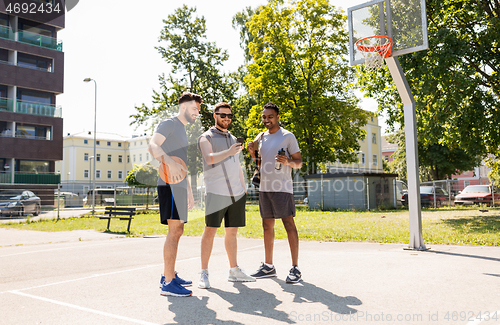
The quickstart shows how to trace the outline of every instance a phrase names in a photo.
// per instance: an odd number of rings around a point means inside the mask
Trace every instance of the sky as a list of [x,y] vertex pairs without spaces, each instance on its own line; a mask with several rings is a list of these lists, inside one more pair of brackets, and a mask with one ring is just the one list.
[[[85,83],[84,78],[93,78],[97,84],[97,132],[116,133],[126,137],[146,132],[129,125],[132,120],[129,116],[137,111],[133,108],[142,104],[151,105],[153,89],[159,90],[158,76],[162,73],[169,74],[169,68],[155,48],[160,45],[158,38],[163,27],[162,20],[184,4],[197,8],[197,15],[206,17],[207,40],[228,51],[229,59],[223,67],[224,72],[235,71],[244,61],[243,52],[239,44],[239,32],[232,28],[232,17],[248,6],[254,8],[268,1],[262,0],[243,0],[239,1],[215,0],[210,1],[188,0],[181,2],[165,0],[134,1],[86,0],[78,3],[73,9],[66,13],[65,22],[65,29],[58,33],[58,39],[62,40],[65,56],[64,93],[56,97],[57,104],[62,106],[64,125],[64,135],[94,130],[94,98],[95,88],[93,82]],[[343,9],[347,14],[347,8],[365,2],[364,0],[330,0],[332,4]],[[367,110],[376,111],[376,102],[370,99],[363,99],[361,107]]]

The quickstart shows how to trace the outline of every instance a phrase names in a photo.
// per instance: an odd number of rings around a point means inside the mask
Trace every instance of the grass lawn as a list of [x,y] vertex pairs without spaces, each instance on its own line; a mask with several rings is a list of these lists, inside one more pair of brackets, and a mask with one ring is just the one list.
[[[409,243],[409,214],[407,210],[382,211],[338,211],[334,212],[310,210],[302,206],[298,206],[295,220],[301,240],[332,241],[360,241],[390,243]],[[426,244],[444,244],[500,246],[500,208],[488,208],[488,212],[480,212],[478,207],[466,208],[454,208],[428,209],[422,210],[423,237]],[[63,231],[93,229],[97,231],[105,231],[107,221],[89,217],[67,219],[5,224],[0,224],[1,227],[30,230],[47,231]],[[131,225],[131,236],[158,235],[167,233],[167,227],[159,223],[159,213],[137,214]],[[247,205],[247,226],[239,229],[239,236],[251,238],[262,238],[261,220],[257,206]],[[190,210],[189,221],[185,226],[184,234],[188,236],[201,236],[204,226],[204,212],[200,210]],[[111,225],[111,231],[126,234],[126,221],[112,220]],[[281,222],[277,220],[275,234],[277,239],[286,239],[286,233]],[[223,236],[223,229],[219,229],[218,236]]]

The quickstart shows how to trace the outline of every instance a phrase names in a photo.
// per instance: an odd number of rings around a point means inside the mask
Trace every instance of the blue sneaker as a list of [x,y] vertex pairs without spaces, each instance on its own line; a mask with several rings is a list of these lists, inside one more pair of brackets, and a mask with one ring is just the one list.
[[[175,272],[175,277],[178,283],[183,286],[186,287],[190,286],[192,285],[192,281],[186,280],[183,279],[178,276],[177,272]],[[161,288],[163,283],[165,280],[165,278],[163,274],[161,276],[160,283],[159,287]]]
[[160,294],[164,296],[169,296],[184,297],[191,296],[193,292],[189,290],[184,288],[183,286],[179,284],[175,278],[168,284],[164,282],[162,285],[162,288]]

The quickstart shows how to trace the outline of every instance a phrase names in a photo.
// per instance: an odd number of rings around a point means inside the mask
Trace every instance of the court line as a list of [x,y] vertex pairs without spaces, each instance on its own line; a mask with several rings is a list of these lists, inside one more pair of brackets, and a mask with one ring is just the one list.
[[[80,246],[81,245],[76,246],[76,245],[72,246],[56,248],[41,250],[32,251],[16,253],[4,255],[0,255],[0,258],[13,256],[29,254],[36,253],[41,253],[45,252],[61,250],[79,248],[93,247],[98,246],[108,245],[111,243],[107,242],[105,243],[88,245]],[[57,243],[41,243],[44,244],[55,244]],[[114,243],[118,244],[118,240],[112,243],[114,244]],[[59,242],[59,243],[56,244],[65,243],[66,242]],[[120,242],[121,242],[126,240],[120,240]],[[9,247],[14,247],[12,246],[11,246]]]
[[158,325],[158,324],[145,321],[131,318],[97,310],[80,306],[59,301],[52,299],[47,298],[33,295],[17,291],[10,291],[10,293],[19,295],[39,300],[71,308],[100,315],[108,317],[126,321],[138,324],[149,325]]
[[[11,293],[21,291],[29,290],[49,286],[69,283],[83,280],[95,278],[103,276],[113,275],[121,273],[132,272],[138,270],[150,268],[155,267],[163,266],[163,262],[158,264],[153,264],[135,268],[116,271],[104,273],[96,274],[80,278],[73,279],[46,284],[25,288],[0,292],[0,294],[5,293]],[[184,262],[200,259],[198,255],[197,257],[194,257],[182,259],[178,259],[175,263]],[[264,246],[262,245],[245,248],[237,251],[244,251],[262,247]]]

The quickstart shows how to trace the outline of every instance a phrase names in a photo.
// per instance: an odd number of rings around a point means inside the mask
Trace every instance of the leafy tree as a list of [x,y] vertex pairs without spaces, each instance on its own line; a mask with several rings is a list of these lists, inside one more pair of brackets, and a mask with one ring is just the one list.
[[[498,111],[500,104],[499,50],[500,30],[500,4],[495,1],[470,0],[466,1],[442,0],[426,0],[429,41],[429,50],[403,55],[399,59],[417,104],[417,125],[419,156],[420,165],[430,168],[433,179],[442,179],[449,175],[472,169],[478,165],[488,152],[496,151],[500,144],[500,115]],[[394,128],[397,124],[404,126],[403,106],[387,68],[371,73],[361,70],[360,83],[369,96],[378,100],[380,110],[388,112],[387,122]]]
[[[159,42],[165,45],[155,47],[165,60],[172,67],[169,75],[161,74],[159,77],[160,91],[153,90],[152,106],[143,105],[136,107],[136,114],[131,115],[133,125],[150,125],[151,128],[167,117],[175,116],[178,112],[178,106],[177,101],[180,94],[185,91],[189,91],[202,95],[204,102],[201,109],[201,121],[203,128],[198,124],[188,124],[186,128],[189,142],[187,167],[190,175],[197,175],[202,168],[201,157],[196,145],[196,140],[203,130],[213,125],[213,116],[207,107],[223,101],[233,104],[238,87],[238,74],[223,74],[219,70],[228,59],[227,52],[217,47],[215,43],[206,41],[206,22],[204,17],[195,17],[196,9],[183,5],[164,20],[164,27],[160,34]],[[194,194],[196,190],[196,177],[192,177],[191,184]]]
[[[401,130],[397,132],[388,136],[387,137],[387,141],[394,144],[398,144],[398,147],[392,155],[393,160],[387,164],[387,171],[385,168],[384,170],[390,173],[398,174],[398,178],[403,181],[407,183],[407,174],[406,151],[406,145],[405,140],[404,131]],[[430,170],[425,166],[419,165],[419,178],[420,182],[430,181],[432,178]]]
[[359,146],[358,140],[365,136],[363,128],[367,120],[367,113],[357,107],[358,101],[350,90],[354,75],[346,60],[348,36],[344,28],[346,17],[326,0],[283,1],[277,0],[270,0],[268,4],[261,7],[253,13],[250,9],[234,18],[240,20],[239,26],[251,15],[250,20],[243,26],[248,27],[249,35],[242,28],[242,43],[246,45],[251,58],[247,68],[248,73],[244,78],[250,94],[259,101],[250,111],[247,123],[249,137],[254,138],[261,129],[261,109],[264,104],[271,101],[279,106],[282,126],[294,133],[298,141],[305,162],[303,171],[315,173],[320,163],[338,161],[345,163],[357,161]]
[[[491,168],[491,169],[488,174],[488,175],[490,182],[497,189],[494,191],[498,192],[500,189],[500,160],[498,160],[498,157],[500,157],[500,150],[497,150],[496,152],[486,159],[486,165]],[[496,159],[493,157],[497,157]]]
[[146,210],[148,209],[149,199],[149,194],[150,188],[156,187],[158,178],[158,172],[157,168],[152,165],[148,161],[148,163],[141,165],[134,165],[133,169],[129,172],[125,180],[128,186],[142,188],[147,188]]

